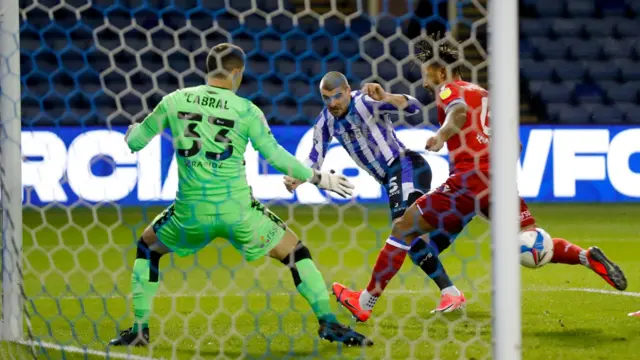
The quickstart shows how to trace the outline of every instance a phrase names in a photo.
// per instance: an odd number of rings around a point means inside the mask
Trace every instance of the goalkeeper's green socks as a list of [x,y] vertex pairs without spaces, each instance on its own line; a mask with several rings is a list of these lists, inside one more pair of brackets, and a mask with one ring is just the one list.
[[322,275],[310,258],[297,261],[295,265],[298,271],[301,283],[297,285],[297,289],[301,295],[305,298],[310,305],[318,319],[330,322],[336,322],[335,314],[332,312],[329,301],[329,295]]
[[134,323],[131,332],[136,333],[148,326],[152,302],[159,286],[159,264],[160,254],[149,250],[149,249],[141,239],[138,244],[137,258],[134,263],[132,277],[132,296],[134,312]]
[[335,315],[331,310],[329,299],[329,295],[322,275],[314,264],[309,251],[300,241],[294,250],[285,258],[280,261],[291,269],[294,283],[299,293],[307,300],[318,319],[333,323],[337,321]]

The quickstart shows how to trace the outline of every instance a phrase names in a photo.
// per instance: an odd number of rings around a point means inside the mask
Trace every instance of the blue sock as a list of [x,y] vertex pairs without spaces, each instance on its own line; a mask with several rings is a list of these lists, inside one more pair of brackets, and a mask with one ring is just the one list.
[[413,262],[425,272],[436,284],[439,288],[441,290],[448,287],[453,286],[453,284],[439,259],[439,254],[438,247],[430,241],[426,242],[422,239],[418,237],[412,244],[409,255]]

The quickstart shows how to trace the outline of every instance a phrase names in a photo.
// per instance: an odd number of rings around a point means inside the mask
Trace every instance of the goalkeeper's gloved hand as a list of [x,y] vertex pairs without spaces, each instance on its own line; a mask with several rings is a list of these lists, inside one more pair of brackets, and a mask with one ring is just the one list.
[[331,191],[339,195],[344,198],[353,194],[354,185],[342,174],[338,175],[333,170],[330,172],[326,172],[314,170],[314,175],[308,181],[313,184],[322,189]]

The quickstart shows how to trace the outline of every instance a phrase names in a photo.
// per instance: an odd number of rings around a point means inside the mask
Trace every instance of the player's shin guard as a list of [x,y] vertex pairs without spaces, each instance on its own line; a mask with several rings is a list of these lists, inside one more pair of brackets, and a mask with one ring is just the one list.
[[151,250],[141,238],[137,244],[137,250],[136,259],[134,263],[132,277],[132,296],[134,311],[134,323],[131,332],[136,333],[141,329],[148,328],[148,324],[152,301],[159,287],[159,261],[161,254]]
[[336,318],[331,310],[329,300],[329,295],[325,283],[324,278],[315,265],[312,259],[308,248],[299,242],[293,251],[284,259],[280,261],[290,268],[295,285],[299,293],[307,300],[318,319],[330,322],[336,322]]
[[429,240],[428,242],[418,237],[412,244],[409,254],[411,260],[427,274],[434,281],[441,291],[454,285],[453,284],[439,259],[439,253],[438,246]]

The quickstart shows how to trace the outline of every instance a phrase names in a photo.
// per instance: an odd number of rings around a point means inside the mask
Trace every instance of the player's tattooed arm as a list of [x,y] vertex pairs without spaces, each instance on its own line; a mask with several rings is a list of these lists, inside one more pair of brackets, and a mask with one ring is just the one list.
[[432,151],[439,151],[450,138],[461,130],[466,122],[467,118],[467,106],[462,102],[451,107],[448,111],[442,126],[435,135],[427,140],[426,149]]

